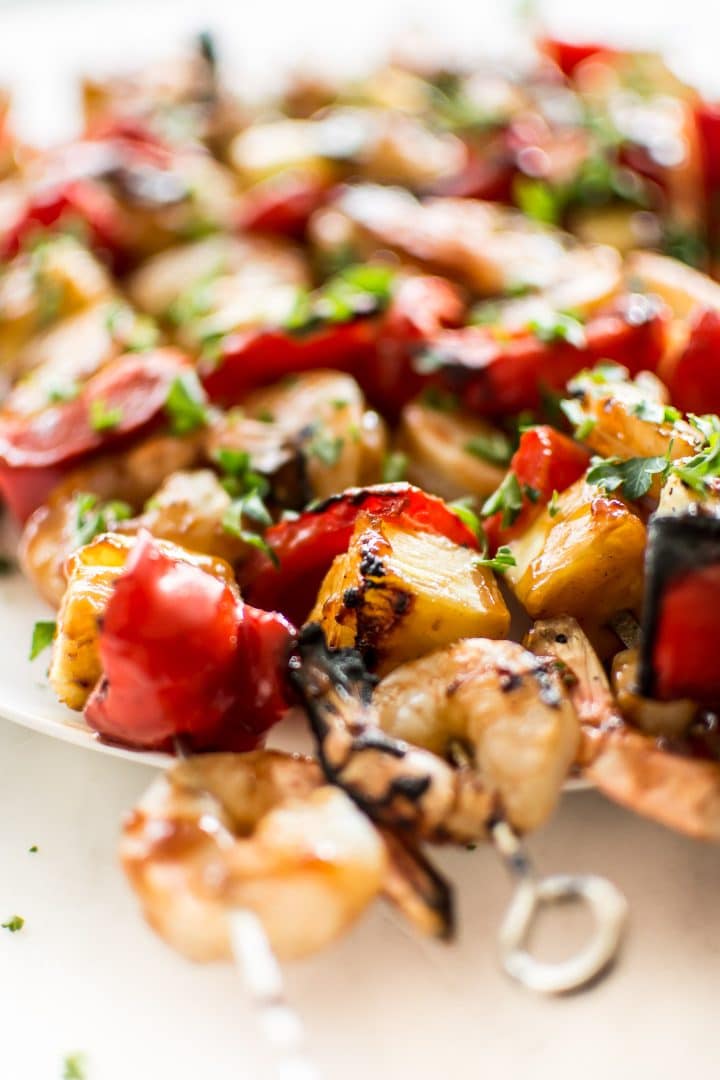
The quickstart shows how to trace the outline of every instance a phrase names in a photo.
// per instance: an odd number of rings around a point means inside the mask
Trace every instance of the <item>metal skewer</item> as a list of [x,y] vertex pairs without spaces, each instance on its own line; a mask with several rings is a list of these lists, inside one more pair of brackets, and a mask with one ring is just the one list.
[[[501,821],[492,826],[491,835],[495,847],[517,885],[499,931],[500,960],[506,973],[529,990],[544,994],[564,994],[580,989],[604,973],[617,956],[627,915],[627,903],[622,893],[608,880],[600,876],[559,874],[538,878],[520,839],[507,822]],[[580,899],[589,906],[595,921],[594,931],[588,942],[573,956],[561,962],[543,962],[534,958],[526,947],[536,918],[542,906]]]
[[[229,919],[231,944],[234,958],[257,1016],[258,1026],[273,1056],[273,1073],[276,1080],[321,1080],[321,1074],[309,1056],[305,1027],[299,1015],[287,1000],[283,974],[261,921],[252,910],[241,908],[232,912]],[[175,737],[174,746],[177,758],[187,759],[191,752],[182,737]]]

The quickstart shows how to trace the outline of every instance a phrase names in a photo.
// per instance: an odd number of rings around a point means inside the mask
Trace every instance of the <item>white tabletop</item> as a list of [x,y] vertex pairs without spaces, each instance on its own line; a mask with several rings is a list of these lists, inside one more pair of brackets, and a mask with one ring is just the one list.
[[[589,793],[568,795],[560,814],[531,844],[543,870],[591,870],[608,875],[625,891],[631,906],[631,922],[619,966],[598,987],[564,1001],[538,999],[513,986],[497,969],[494,936],[508,893],[508,882],[490,850],[441,853],[441,866],[460,883],[461,938],[453,947],[429,944],[409,935],[380,904],[336,947],[309,961],[287,967],[289,991],[308,1025],[314,1053],[328,1080],[365,1080],[369,1077],[426,1080],[482,1076],[490,1066],[494,1077],[552,1077],[556,1080],[692,1077],[699,1080],[717,1075],[717,991],[720,974],[720,865],[717,849],[692,842],[634,818]],[[241,987],[230,967],[196,967],[176,957],[142,923],[116,863],[117,823],[153,774],[147,767],[97,754],[0,722],[0,922],[17,913],[27,920],[20,933],[0,932],[0,1076],[9,1080],[60,1080],[63,1055],[79,1049],[87,1054],[88,1080],[261,1080],[265,1061]],[[584,923],[569,910],[555,917],[569,941]]]

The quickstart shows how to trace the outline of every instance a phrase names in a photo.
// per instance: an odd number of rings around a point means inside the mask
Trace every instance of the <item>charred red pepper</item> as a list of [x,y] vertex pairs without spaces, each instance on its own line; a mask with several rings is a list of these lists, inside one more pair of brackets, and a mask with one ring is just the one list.
[[659,372],[670,393],[670,398],[674,405],[683,411],[697,413],[720,412],[720,313],[714,309],[697,308],[691,315],[689,321],[689,333],[685,346],[678,355],[668,359]]
[[303,238],[310,217],[328,198],[330,187],[318,178],[293,172],[266,180],[251,188],[241,196],[236,222],[237,228],[243,231],[260,232],[282,235],[298,239]]
[[594,42],[572,42],[558,38],[544,37],[537,42],[540,50],[556,64],[565,76],[571,77],[579,64],[592,57],[602,56],[609,57],[618,55],[616,49]]
[[720,520],[696,515],[655,518],[649,525],[646,565],[646,592],[643,623],[640,676],[640,690],[644,696],[670,699],[683,697],[716,707],[720,702],[720,667],[717,660],[720,643]]
[[181,375],[192,370],[189,360],[175,348],[161,348],[141,353],[129,353],[118,357],[89,379],[77,397],[71,401],[52,404],[31,415],[19,415],[6,411],[0,415],[0,490],[17,518],[22,521],[41,503],[66,469],[83,457],[145,430],[162,413],[171,385]]
[[579,347],[561,338],[552,341],[542,340],[534,333],[525,331],[509,336],[500,335],[491,328],[476,326],[442,332],[430,340],[428,362],[424,367],[429,373],[428,380],[456,393],[465,407],[479,415],[502,415],[540,407],[543,389],[562,390],[569,379],[581,369],[603,360],[610,360],[627,367],[634,374],[641,370],[655,370],[664,352],[668,322],[667,312],[660,303],[645,297],[629,296],[619,301],[610,309],[591,318],[584,328],[585,345]]
[[499,546],[522,534],[551,499],[554,492],[562,492],[582,476],[589,466],[590,453],[567,436],[547,425],[540,425],[522,433],[518,448],[510,462],[509,471],[516,477],[522,493],[522,505],[514,521],[503,527],[503,513],[499,511],[486,519],[484,526],[490,549],[493,554]]
[[195,565],[169,556],[147,532],[140,534],[107,606],[100,634],[100,652],[104,674],[85,707],[87,724],[108,739],[138,748],[171,749],[177,736],[194,749],[250,750],[287,709],[285,671],[295,631],[282,616],[246,606],[228,584]]
[[244,594],[252,603],[265,608],[280,610],[296,623],[302,622],[311,608],[323,578],[335,557],[346,551],[359,514],[363,512],[385,519],[392,518],[447,537],[458,544],[477,548],[477,538],[440,499],[407,484],[393,484],[346,491],[303,513],[297,519],[280,522],[267,530],[265,538],[277,562],[259,552],[243,568],[241,579]]

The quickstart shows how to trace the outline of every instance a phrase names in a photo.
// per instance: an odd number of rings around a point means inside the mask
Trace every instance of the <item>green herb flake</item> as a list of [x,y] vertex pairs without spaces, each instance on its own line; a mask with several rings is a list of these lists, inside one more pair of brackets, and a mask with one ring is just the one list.
[[499,324],[502,318],[502,309],[497,302],[489,301],[485,301],[474,306],[470,311],[468,320],[471,325],[480,326],[491,326]]
[[56,622],[48,620],[41,620],[36,622],[33,629],[29,658],[32,661],[46,649],[51,646],[56,632]]
[[475,436],[465,443],[464,450],[474,456],[493,464],[506,465],[512,456],[512,444],[505,433],[498,431]]
[[165,410],[170,422],[171,432],[175,435],[186,435],[207,424],[209,414],[206,396],[197,376],[194,371],[187,371],[176,377],[171,384],[165,404]]
[[484,503],[481,512],[483,517],[487,518],[497,512],[502,511],[502,526],[506,528],[513,524],[517,518],[523,506],[523,493],[519,482],[515,473],[509,471],[498,488]]
[[553,492],[547,508],[549,516],[552,518],[556,517],[560,510],[559,503],[559,494],[557,490],[553,490]]
[[448,507],[475,536],[480,541],[485,542],[485,537],[483,528],[480,519],[474,509],[475,501],[471,495],[448,503]]
[[707,442],[711,441],[712,436],[720,432],[720,417],[714,414],[709,414],[699,415],[692,413],[687,413],[688,422],[699,431]]
[[648,458],[636,457],[624,460],[618,458],[594,459],[587,473],[587,481],[607,492],[612,492],[620,489],[625,497],[632,500],[642,498],[649,491],[654,477],[667,474],[670,466],[667,456],[657,456]]
[[494,557],[482,557],[475,560],[476,567],[487,567],[499,573],[505,573],[508,569],[517,565],[516,561],[512,552],[508,546],[501,546]]
[[37,845],[33,845],[28,849],[29,853],[37,853],[39,849]]
[[308,444],[307,449],[308,454],[317,458],[326,466],[331,467],[339,462],[344,446],[344,439],[340,436],[331,436],[325,430],[319,429]]
[[554,189],[544,181],[524,176],[518,176],[513,186],[513,199],[518,208],[528,217],[543,224],[557,224],[561,218],[563,207],[563,201],[562,194]]
[[693,457],[676,462],[672,467],[672,471],[685,484],[701,495],[705,495],[712,481],[720,477],[720,432],[711,433],[708,446]]
[[541,342],[548,343],[564,341],[578,349],[583,349],[586,345],[586,338],[583,323],[573,315],[559,312],[548,312],[530,321],[528,328]]
[[85,1054],[75,1052],[67,1055],[64,1059],[63,1066],[62,1080],[86,1080],[87,1075]]
[[78,493],[75,497],[75,510],[74,531],[76,544],[81,547],[87,545],[97,536],[105,532],[112,531],[120,521],[129,520],[134,512],[129,504],[119,500],[111,500],[105,503],[99,503],[97,496],[91,493]]
[[0,927],[7,930],[12,933],[19,932],[24,927],[25,923],[24,918],[18,915],[13,915],[9,920],[1,924]]
[[436,411],[448,413],[454,412],[459,409],[460,403],[457,395],[433,386],[428,386],[423,390],[420,401],[423,405]]
[[382,481],[386,483],[396,483],[404,480],[406,476],[408,463],[408,459],[407,455],[399,451],[395,451],[385,455],[382,466]]
[[580,402],[574,398],[565,399],[560,402],[560,410],[568,420],[574,427],[574,438],[580,441],[585,440],[594,429],[597,423],[595,418],[587,415],[584,411]]
[[96,432],[100,433],[115,429],[122,421],[123,417],[123,413],[120,407],[109,408],[106,402],[101,399],[96,399],[90,403],[89,416],[90,427]]
[[680,411],[673,407],[664,405],[658,402],[643,400],[635,404],[631,410],[632,414],[644,421],[659,424],[673,424],[682,418]]
[[58,385],[50,388],[47,395],[47,400],[49,404],[57,404],[69,402],[74,400],[79,396],[81,389],[80,385],[74,382],[71,382],[65,385]]

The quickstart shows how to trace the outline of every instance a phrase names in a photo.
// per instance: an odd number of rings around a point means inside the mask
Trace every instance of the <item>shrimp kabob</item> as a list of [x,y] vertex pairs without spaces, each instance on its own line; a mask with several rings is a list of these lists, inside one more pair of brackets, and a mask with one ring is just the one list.
[[[275,121],[254,117],[223,91],[209,40],[175,77],[88,85],[84,138],[29,162],[8,195],[13,209],[1,238],[0,353],[7,390],[0,419],[0,490],[22,527],[22,567],[59,616],[36,645],[52,643],[50,685],[104,739],[181,756],[151,789],[124,826],[121,857],[152,926],[173,946],[199,961],[238,955],[269,1027],[284,1030],[288,1055],[303,1059],[302,1034],[279,999],[278,972],[267,957],[293,958],[326,945],[383,895],[421,931],[446,939],[453,933],[453,894],[423,852],[426,844],[493,842],[521,883],[501,936],[506,970],[543,992],[575,988],[607,965],[618,945],[625,904],[609,883],[590,877],[535,879],[519,839],[549,818],[569,774],[582,772],[613,799],[693,835],[717,839],[719,768],[713,717],[720,693],[712,657],[717,627],[696,598],[717,587],[717,422],[715,397],[720,290],[710,278],[660,254],[633,251],[639,208],[664,235],[679,227],[712,233],[713,221],[699,220],[713,174],[711,111],[660,67],[650,65],[651,109],[672,91],[682,168],[643,157],[627,113],[630,55],[593,49],[570,65],[563,43],[545,42],[538,71],[522,83],[500,80],[505,113],[489,135],[472,122],[488,78],[395,67],[351,89],[294,86]],[[588,900],[601,924],[589,948],[567,965],[539,965],[523,948],[537,905],[570,895]],[[594,147],[608,168],[600,206],[586,205],[589,124],[569,132],[551,118],[559,96],[616,120],[621,141]],[[267,731],[293,708],[310,723],[316,759],[261,749]],[[510,640],[509,594],[527,616],[525,645]],[[705,139],[703,176],[691,120]],[[528,178],[531,159],[550,170]]]

